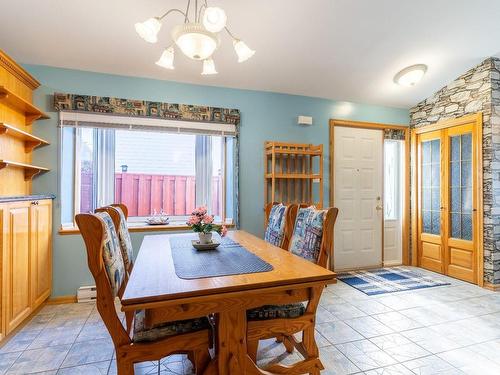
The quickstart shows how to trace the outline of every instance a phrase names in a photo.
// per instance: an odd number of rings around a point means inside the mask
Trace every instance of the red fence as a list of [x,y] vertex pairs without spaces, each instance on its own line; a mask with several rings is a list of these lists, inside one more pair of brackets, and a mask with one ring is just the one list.
[[[161,209],[169,215],[189,215],[195,207],[195,176],[187,176],[163,175],[126,173],[115,173],[115,202],[124,203],[128,208],[130,216],[148,216],[155,210],[159,213]],[[92,202],[92,173],[82,173],[81,180],[81,212],[87,212],[91,210]],[[221,177],[215,176],[212,181],[212,214],[220,217],[222,209],[222,181]]]

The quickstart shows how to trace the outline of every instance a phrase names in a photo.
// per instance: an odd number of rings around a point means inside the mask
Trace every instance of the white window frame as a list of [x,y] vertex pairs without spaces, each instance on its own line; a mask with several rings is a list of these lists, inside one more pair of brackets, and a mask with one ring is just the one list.
[[[79,179],[81,166],[79,154],[81,137],[79,128],[115,129],[126,130],[144,130],[162,132],[181,133],[212,136],[222,136],[223,141],[221,144],[223,148],[222,153],[223,157],[222,164],[222,209],[220,221],[230,225],[234,222],[234,218],[226,218],[227,209],[226,192],[227,180],[227,136],[236,136],[236,126],[231,124],[214,124],[146,118],[141,118],[72,112],[60,112],[60,127],[76,127],[73,151],[74,157],[72,176],[74,183],[74,190],[72,206],[73,212],[73,217],[80,212],[80,204],[81,196]],[[96,191],[97,206],[113,203],[114,197],[114,179],[112,179],[113,199],[101,199],[103,189],[107,190],[103,184]],[[171,223],[178,224],[183,224],[187,221],[188,216],[171,216]],[[127,219],[132,224],[144,224],[146,217],[137,216]],[[97,157],[94,163],[99,164],[99,153],[96,146],[100,143],[99,136],[95,136],[94,145],[94,153]],[[107,161],[108,169],[111,164],[114,173],[114,165],[115,151],[113,147],[113,159]],[[69,223],[62,223],[63,228],[69,227]],[[95,174],[99,175],[99,168]],[[207,201],[211,201],[210,195]]]

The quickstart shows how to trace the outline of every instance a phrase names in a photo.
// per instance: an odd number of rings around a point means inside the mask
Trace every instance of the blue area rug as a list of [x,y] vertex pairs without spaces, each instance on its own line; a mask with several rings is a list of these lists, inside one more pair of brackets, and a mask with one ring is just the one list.
[[368,295],[376,295],[418,289],[447,285],[451,285],[450,284],[428,275],[416,271],[401,267],[393,267],[362,271],[364,270],[341,273],[337,275],[338,279]]

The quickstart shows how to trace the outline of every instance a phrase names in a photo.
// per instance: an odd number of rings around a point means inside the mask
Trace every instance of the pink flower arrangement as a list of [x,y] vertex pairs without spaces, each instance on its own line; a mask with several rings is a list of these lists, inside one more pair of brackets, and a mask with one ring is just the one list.
[[205,233],[209,233],[213,231],[219,233],[222,237],[226,235],[227,229],[224,225],[220,225],[214,224],[214,216],[208,214],[206,207],[202,206],[203,207],[197,207],[192,213],[187,222],[187,225],[191,227],[194,232]]

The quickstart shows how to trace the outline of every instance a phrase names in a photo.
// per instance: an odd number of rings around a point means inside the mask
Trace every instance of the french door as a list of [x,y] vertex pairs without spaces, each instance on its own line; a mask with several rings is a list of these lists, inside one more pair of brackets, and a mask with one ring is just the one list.
[[478,206],[481,177],[478,172],[480,154],[476,121],[460,125],[449,127],[417,135],[417,244],[418,266],[473,283],[478,283],[478,249],[479,223]]

